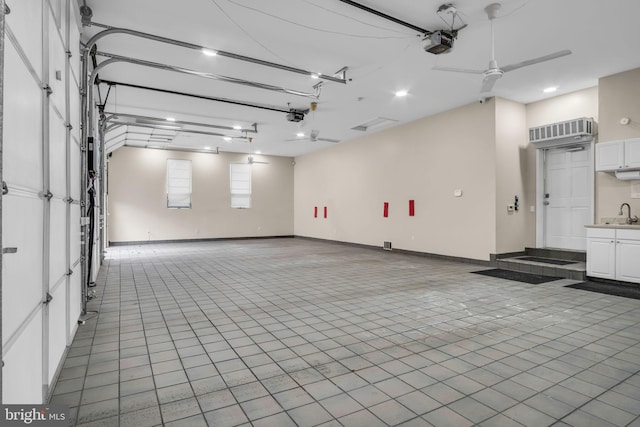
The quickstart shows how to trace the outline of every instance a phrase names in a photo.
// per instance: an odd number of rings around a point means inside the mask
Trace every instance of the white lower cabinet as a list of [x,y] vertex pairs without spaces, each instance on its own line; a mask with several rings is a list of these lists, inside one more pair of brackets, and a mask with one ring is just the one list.
[[633,230],[605,228],[587,228],[587,275],[593,277],[640,283],[640,230]]

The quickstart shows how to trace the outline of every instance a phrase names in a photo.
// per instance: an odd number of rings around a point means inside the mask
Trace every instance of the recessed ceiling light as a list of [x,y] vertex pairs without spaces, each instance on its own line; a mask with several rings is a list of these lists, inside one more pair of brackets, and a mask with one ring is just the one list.
[[242,128],[243,127],[239,125],[235,125],[234,124],[233,129],[237,130],[241,130]]
[[320,77],[321,76],[317,73],[312,73],[311,76],[311,78],[315,79],[319,79]]
[[255,151],[255,154],[261,154],[261,151]]
[[400,90],[396,92],[395,91],[395,96],[398,97],[404,97],[408,95],[408,91],[406,90]]
[[204,148],[205,150],[209,150],[212,148],[208,146],[205,146]]
[[223,139],[228,142],[231,142],[232,140],[232,138],[230,137],[224,137]]
[[543,92],[546,93],[552,93],[556,91],[557,91],[558,87],[556,86],[552,86],[554,87],[549,87],[544,89]]
[[167,117],[166,120],[171,122],[175,122],[176,120],[175,118],[171,117]]
[[204,55],[212,57],[217,55],[217,52],[214,51],[209,49],[202,49],[202,52]]
[[296,136],[301,138],[305,136],[305,134],[301,132],[300,132],[296,134]]

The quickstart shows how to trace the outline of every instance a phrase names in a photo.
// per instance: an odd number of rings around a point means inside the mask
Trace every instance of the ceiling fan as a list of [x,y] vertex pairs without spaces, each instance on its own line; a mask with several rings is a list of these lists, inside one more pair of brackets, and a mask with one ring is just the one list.
[[435,66],[434,70],[476,74],[481,74],[483,77],[481,89],[481,93],[486,93],[492,90],[496,82],[504,73],[528,66],[570,55],[572,52],[566,49],[543,56],[508,65],[503,67],[499,67],[495,58],[495,48],[493,22],[497,18],[497,13],[501,6],[501,3],[492,3],[485,7],[485,11],[491,23],[491,58],[487,70],[477,70]]
[[303,141],[308,141],[315,142],[320,141],[322,142],[337,143],[341,141],[337,139],[325,138],[320,138],[319,135],[320,131],[318,130],[312,129],[310,132],[309,136],[305,137],[302,133],[301,135],[303,135],[297,138],[287,140],[284,142]]

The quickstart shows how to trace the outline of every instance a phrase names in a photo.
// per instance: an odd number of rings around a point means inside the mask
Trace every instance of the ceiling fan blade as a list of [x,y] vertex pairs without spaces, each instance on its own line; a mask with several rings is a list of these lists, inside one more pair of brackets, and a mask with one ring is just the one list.
[[491,92],[494,86],[496,81],[499,77],[500,76],[488,76],[483,79],[481,89],[481,93],[484,93]]
[[551,60],[565,56],[570,55],[573,51],[566,49],[560,51],[543,56],[533,59],[528,60],[518,63],[509,65],[502,67],[502,71],[506,72],[521,68],[543,62]]
[[472,74],[481,74],[484,72],[480,70],[468,69],[449,67],[444,67],[436,66],[432,68],[433,70],[450,72],[454,72]]

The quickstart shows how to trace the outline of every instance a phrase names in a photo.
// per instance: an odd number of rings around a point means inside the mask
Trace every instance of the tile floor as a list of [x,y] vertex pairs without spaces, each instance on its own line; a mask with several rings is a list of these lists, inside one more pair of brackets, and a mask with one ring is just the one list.
[[640,301],[565,288],[570,279],[533,286],[469,273],[484,267],[297,238],[111,247],[97,282],[97,296],[88,305],[99,314],[78,329],[51,401],[70,406],[74,424],[100,426],[332,426],[577,426],[640,426]]

